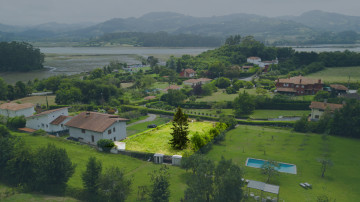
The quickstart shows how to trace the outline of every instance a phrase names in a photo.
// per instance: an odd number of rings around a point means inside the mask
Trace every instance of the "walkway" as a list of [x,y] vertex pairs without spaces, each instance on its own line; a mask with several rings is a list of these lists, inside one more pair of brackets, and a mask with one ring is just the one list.
[[134,122],[132,123],[127,125],[127,127],[141,123],[153,121],[156,119],[156,114],[148,114],[149,117],[145,118],[147,119],[136,121],[138,122]]

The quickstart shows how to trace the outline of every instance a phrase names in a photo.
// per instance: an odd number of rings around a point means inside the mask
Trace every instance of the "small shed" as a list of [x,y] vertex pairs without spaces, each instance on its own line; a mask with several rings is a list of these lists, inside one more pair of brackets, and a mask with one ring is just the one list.
[[164,159],[164,154],[161,154],[158,153],[154,154],[154,163],[158,164],[162,164]]
[[181,165],[181,161],[182,157],[181,155],[173,155],[172,158],[172,165],[180,166]]

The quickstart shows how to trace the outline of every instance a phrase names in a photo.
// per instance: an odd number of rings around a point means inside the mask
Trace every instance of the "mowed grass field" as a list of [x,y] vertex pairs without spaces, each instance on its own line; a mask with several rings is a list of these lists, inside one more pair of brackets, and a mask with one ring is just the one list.
[[154,121],[150,121],[133,125],[126,128],[127,132],[127,136],[129,136],[133,135],[137,133],[140,133],[144,131],[148,130],[150,129],[146,127],[149,126],[147,125],[154,124],[158,126],[166,123],[170,121],[170,118],[165,117],[159,118],[161,117],[157,117]]
[[305,76],[308,77],[318,79],[322,79],[323,81],[332,83],[339,82],[348,82],[349,80],[349,75],[350,77],[350,82],[355,82],[360,81],[360,66],[356,66],[358,67],[341,67],[327,68],[324,70]]
[[[46,96],[28,96],[30,97],[25,97],[20,99],[14,100],[12,102],[29,103],[37,104],[38,102],[41,105],[46,105]],[[51,105],[56,105],[55,100],[56,95],[49,95],[48,97],[47,95],[48,104]]]
[[[218,89],[218,91],[213,93],[211,96],[207,96],[200,98],[196,99],[196,102],[207,102],[228,101],[232,101],[237,97],[239,93],[247,92],[249,94],[253,95],[257,95],[256,93],[256,89],[254,88],[250,89],[246,89],[242,88],[237,93],[233,94],[227,94],[225,90],[226,89]],[[267,92],[266,96],[272,97],[273,95],[273,93]]]
[[[123,141],[126,143],[126,150],[145,152],[154,153],[160,153],[168,155],[182,155],[185,153],[194,153],[189,146],[187,149],[181,150],[174,150],[169,143],[169,142],[172,137],[170,133],[172,132],[172,123],[167,123],[169,124],[162,125],[144,132],[144,133],[137,134],[133,136],[127,137],[129,138]],[[204,133],[208,131],[213,127],[213,123],[209,122],[189,122],[189,130],[190,132],[188,136],[189,140],[195,132]]]
[[29,193],[21,193],[14,191],[17,190],[7,186],[6,185],[0,184],[0,201],[5,202],[12,202],[16,201],[20,202],[25,201],[54,201],[69,202],[73,202],[78,201],[78,200],[68,197],[64,197],[54,196]]
[[280,116],[294,117],[299,116],[307,115],[311,113],[311,111],[309,110],[255,110],[253,114],[250,115],[250,118],[255,119],[264,119],[273,118],[277,118]]
[[[103,171],[112,166],[116,166],[124,170],[126,177],[133,179],[132,192],[127,201],[136,201],[138,189],[138,186],[151,185],[149,173],[159,169],[162,166],[149,162],[140,160],[127,156],[119,154],[112,154],[100,152],[90,146],[82,145],[60,138],[45,136],[32,136],[28,134],[20,133],[13,133],[14,135],[22,137],[25,143],[35,149],[41,146],[45,146],[49,143],[56,145],[57,147],[65,149],[72,162],[77,164],[75,172],[68,182],[68,189],[77,188],[83,188],[81,177],[81,173],[86,170],[86,164],[89,157],[93,156],[102,161]],[[184,170],[174,166],[169,166],[170,182],[170,190],[171,194],[170,201],[179,201],[183,196],[184,191],[186,187],[185,183],[188,176]],[[17,201],[23,201],[22,199]]]
[[[273,160],[297,165],[297,175],[282,173],[271,180],[270,184],[275,184],[280,186],[280,199],[287,201],[316,201],[317,197],[321,195],[326,195],[337,201],[359,201],[360,195],[360,146],[359,148],[360,140],[347,138],[335,137],[331,136],[327,141],[330,149],[330,157],[333,162],[333,166],[326,171],[324,178],[321,178],[320,165],[316,160],[322,156],[322,145],[325,143],[320,134],[305,134],[292,132],[287,129],[265,128],[257,126],[248,126],[240,125],[238,128],[227,133],[225,141],[218,145],[214,145],[212,149],[207,155],[210,158],[219,161],[223,155],[226,159],[230,159],[237,164],[243,166],[245,173],[245,178],[265,182],[267,176],[260,174],[260,169],[245,166],[245,162],[248,157],[262,159]],[[305,189],[299,186],[299,183],[307,182],[313,185],[312,189]],[[264,156],[264,148],[266,153]]]

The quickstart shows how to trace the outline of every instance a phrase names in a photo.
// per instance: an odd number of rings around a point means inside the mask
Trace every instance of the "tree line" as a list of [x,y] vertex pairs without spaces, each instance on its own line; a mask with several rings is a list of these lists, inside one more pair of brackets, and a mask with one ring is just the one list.
[[43,69],[44,55],[38,48],[34,48],[31,44],[24,42],[18,42],[12,41],[14,42],[0,42],[0,72],[13,71],[30,71],[32,70]]

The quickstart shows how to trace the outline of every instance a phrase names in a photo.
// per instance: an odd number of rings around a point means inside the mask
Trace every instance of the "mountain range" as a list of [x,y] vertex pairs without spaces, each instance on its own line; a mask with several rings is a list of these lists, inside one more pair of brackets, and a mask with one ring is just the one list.
[[61,24],[53,22],[34,26],[29,26],[25,27],[0,24],[0,40],[26,40],[30,41],[45,40],[78,39],[86,40],[97,38],[107,33],[126,32],[141,32],[145,33],[166,32],[170,34],[189,34],[224,38],[230,35],[239,34],[243,36],[248,35],[252,35],[262,40],[274,40],[301,39],[324,32],[334,32],[349,31],[360,32],[360,16],[351,16],[314,10],[304,13],[298,16],[265,17],[260,15],[250,14],[234,14],[222,16],[204,17],[194,17],[172,12],[158,12],[146,14],[138,18],[115,18],[101,23]]

